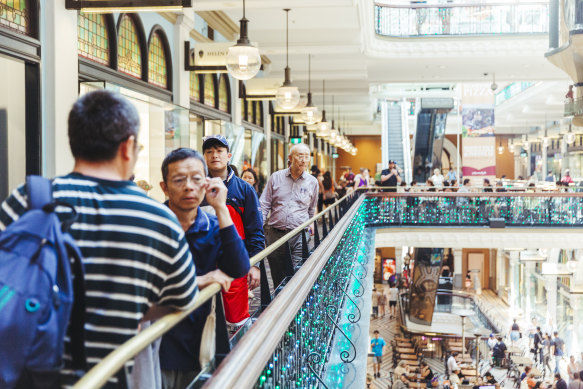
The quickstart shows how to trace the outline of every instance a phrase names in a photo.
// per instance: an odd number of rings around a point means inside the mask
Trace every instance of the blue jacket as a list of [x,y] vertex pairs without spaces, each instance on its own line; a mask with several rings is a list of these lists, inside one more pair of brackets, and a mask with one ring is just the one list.
[[[229,165],[227,178],[224,183],[228,190],[227,199],[227,204],[233,221],[241,237],[244,241],[250,258],[257,254],[265,248],[265,242],[262,217],[256,192],[252,186],[240,178],[236,176]],[[207,206],[206,198],[200,206]]]
[[[199,207],[196,219],[186,233],[186,239],[189,245],[196,268],[196,275],[200,276],[208,273],[218,268],[233,278],[239,278],[247,274],[249,270],[249,257],[243,243],[234,226],[220,229],[216,216],[210,215],[205,212]],[[200,369],[198,358],[203,327],[211,308],[210,300],[196,310],[171,330],[163,336],[160,348],[160,362],[162,369],[171,370],[196,370]]]

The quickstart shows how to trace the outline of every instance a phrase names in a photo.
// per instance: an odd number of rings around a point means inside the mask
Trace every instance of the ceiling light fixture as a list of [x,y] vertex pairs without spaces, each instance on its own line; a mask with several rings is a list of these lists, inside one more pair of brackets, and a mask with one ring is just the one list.
[[498,154],[500,154],[500,155],[504,153],[504,148],[502,144],[502,140],[500,137],[499,141]]
[[514,151],[514,143],[513,139],[510,139],[508,143],[508,148],[509,152],[513,153]]
[[523,148],[527,150],[528,150],[529,146],[528,133],[527,135],[523,135]]
[[292,9],[283,9],[286,13],[286,68],[284,69],[285,75],[285,80],[281,87],[278,88],[276,95],[276,104],[281,108],[290,110],[296,107],[300,100],[300,94],[298,88],[292,85],[291,80],[291,71],[288,60],[289,54],[289,11]]
[[566,135],[565,133],[564,139],[567,144],[570,145],[574,143],[576,138],[576,134],[572,132],[572,125],[573,124],[569,123],[569,129],[567,133]]
[[315,135],[319,138],[324,138],[328,136],[329,134],[329,124],[326,119],[325,102],[325,81],[323,81],[323,103],[322,118],[319,124],[318,125],[318,129]]
[[332,125],[330,131],[329,138],[332,142],[333,141],[339,136],[339,132],[335,127],[335,111],[334,96],[332,97],[333,109],[333,114]]
[[230,75],[239,80],[248,80],[254,77],[260,69],[261,65],[261,57],[258,49],[252,45],[248,37],[248,24],[249,20],[245,18],[245,0],[243,0],[243,16],[240,20],[240,36],[237,42],[234,46],[229,47],[226,59],[226,64],[228,72]]
[[317,123],[318,109],[312,102],[311,85],[311,55],[309,55],[309,64],[308,79],[309,85],[307,97],[308,101],[306,106],[302,110],[302,119],[307,125],[311,125]]

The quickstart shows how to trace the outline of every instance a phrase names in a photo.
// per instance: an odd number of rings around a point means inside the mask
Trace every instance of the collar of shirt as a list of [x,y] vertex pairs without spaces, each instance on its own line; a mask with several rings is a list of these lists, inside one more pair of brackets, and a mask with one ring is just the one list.
[[[291,178],[291,179],[295,181],[291,173],[291,168],[287,168],[286,171],[286,176]],[[305,177],[308,173],[305,171],[297,178],[300,179],[304,179]]]
[[[207,214],[199,207],[197,209],[197,216],[192,224],[186,232],[186,234],[197,233],[201,231],[208,232],[210,228],[210,221]],[[168,200],[163,203],[167,206],[169,206],[169,202]]]
[[[231,165],[227,165],[227,176],[226,180],[223,181],[225,185],[227,185],[235,175],[234,172],[234,170],[229,166]],[[209,170],[208,175],[208,177],[213,178]]]

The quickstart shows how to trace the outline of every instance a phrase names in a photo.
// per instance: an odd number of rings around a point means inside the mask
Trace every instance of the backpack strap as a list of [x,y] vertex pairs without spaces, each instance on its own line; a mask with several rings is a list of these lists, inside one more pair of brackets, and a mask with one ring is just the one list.
[[52,186],[52,182],[48,179],[40,176],[34,175],[30,175],[26,177],[26,184],[29,208],[32,209],[42,209],[46,205],[53,201]]
[[69,323],[69,333],[71,349],[72,364],[73,370],[87,370],[87,366],[85,344],[85,328],[86,316],[85,293],[84,271],[81,254],[73,239],[69,234],[63,235],[69,257],[72,258],[71,264],[73,276],[73,290],[74,296],[71,314],[71,319]]

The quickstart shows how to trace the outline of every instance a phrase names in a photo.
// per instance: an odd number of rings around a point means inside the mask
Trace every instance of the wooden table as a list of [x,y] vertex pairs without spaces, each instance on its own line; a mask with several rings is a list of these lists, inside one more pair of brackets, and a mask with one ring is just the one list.
[[461,374],[468,377],[475,377],[476,375],[476,370],[474,367],[473,369],[469,368],[467,369],[461,369]]
[[462,346],[462,342],[460,341],[450,341],[446,343],[450,346],[460,346],[460,347]]
[[400,347],[413,347],[412,343],[411,342],[397,341],[397,346]]
[[519,365],[523,365],[530,366],[533,364],[533,360],[532,359],[528,357],[518,356],[511,356],[510,358],[515,364]]
[[397,347],[396,350],[399,354],[415,354],[415,352],[414,348],[402,347]]
[[462,352],[462,346],[450,346],[452,345],[448,346],[448,348],[451,352],[452,351]]
[[411,366],[418,367],[420,364],[418,360],[401,360],[404,361],[406,365]]
[[404,360],[417,360],[417,356],[414,354],[401,354],[399,357],[399,359]]
[[397,341],[406,342],[411,342],[411,339],[399,337],[397,337],[393,338]]
[[523,351],[519,348],[514,346],[508,346],[506,352],[507,353],[510,355],[517,354],[521,354],[522,352]]
[[409,382],[408,386],[410,387],[408,388],[426,388],[427,386],[425,382]]

